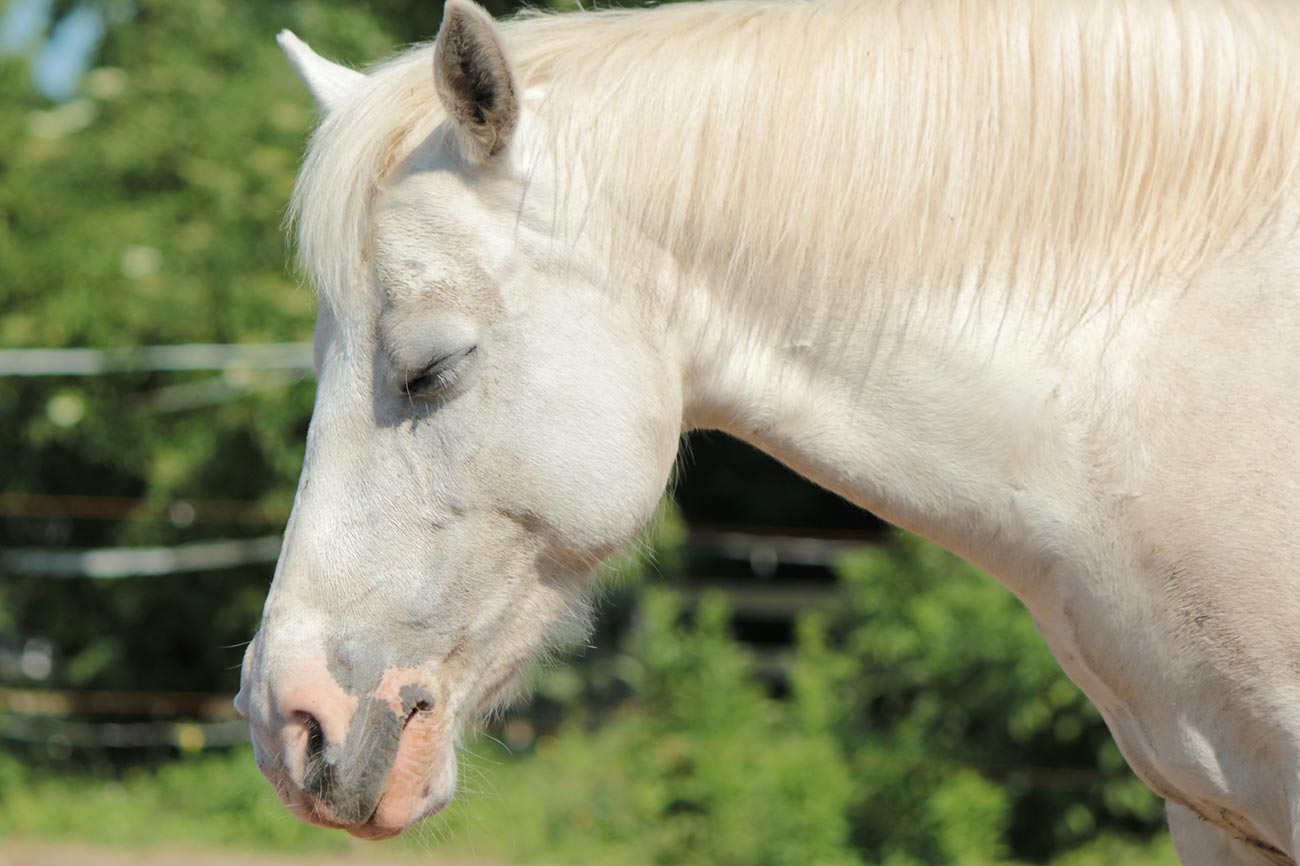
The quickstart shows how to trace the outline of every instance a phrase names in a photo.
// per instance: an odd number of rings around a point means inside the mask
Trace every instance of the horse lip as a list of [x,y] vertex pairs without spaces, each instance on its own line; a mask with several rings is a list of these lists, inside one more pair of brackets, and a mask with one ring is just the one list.
[[381,841],[393,838],[403,832],[403,828],[381,828],[369,823],[346,828],[348,833],[356,838],[368,841]]
[[374,822],[382,801],[382,797],[363,821],[352,823],[347,823],[335,820],[331,813],[322,814],[318,806],[313,808],[304,803],[299,804],[300,808],[293,810],[309,823],[325,828],[343,830],[357,838],[376,841],[391,838],[400,834],[405,828],[381,827]]
[[382,801],[382,797],[376,804],[374,808],[364,821],[356,825],[343,827],[353,837],[369,841],[379,841],[395,837],[401,833],[405,828],[380,827],[374,822]]

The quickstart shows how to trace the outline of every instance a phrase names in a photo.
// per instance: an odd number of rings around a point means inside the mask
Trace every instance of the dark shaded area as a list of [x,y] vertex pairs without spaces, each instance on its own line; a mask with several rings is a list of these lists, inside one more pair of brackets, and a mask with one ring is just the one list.
[[691,435],[683,448],[674,495],[685,519],[693,525],[725,524],[761,528],[766,531],[828,535],[879,536],[887,526],[877,518],[791,471],[771,457],[743,442],[716,431],[697,431]]

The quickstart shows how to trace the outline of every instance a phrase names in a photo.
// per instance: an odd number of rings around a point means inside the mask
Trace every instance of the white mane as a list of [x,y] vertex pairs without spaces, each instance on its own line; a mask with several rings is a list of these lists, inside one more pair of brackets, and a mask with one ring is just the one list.
[[[768,292],[796,289],[824,293],[825,309],[872,294],[906,293],[923,286],[936,293],[993,281],[1013,292],[1050,292],[1055,303],[1077,310],[1164,278],[1185,279],[1262,223],[1295,185],[1300,123],[1300,28],[1294,3],[1245,0],[718,0],[646,9],[521,16],[502,25],[522,85],[547,88],[538,127],[555,153],[573,154],[596,194],[688,268],[697,268],[761,323]],[[301,258],[320,289],[337,305],[360,289],[371,194],[396,164],[445,120],[432,83],[432,46],[420,46],[380,66],[316,131],[293,200]]]

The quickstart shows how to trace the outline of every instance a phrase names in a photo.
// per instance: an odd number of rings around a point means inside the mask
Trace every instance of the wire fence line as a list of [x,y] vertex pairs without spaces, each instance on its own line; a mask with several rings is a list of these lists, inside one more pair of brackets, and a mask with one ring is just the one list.
[[11,714],[36,717],[145,715],[159,717],[191,717],[209,720],[232,720],[236,718],[232,694],[203,692],[86,690],[0,687],[0,708]]
[[277,534],[248,539],[230,539],[187,543],[169,547],[105,548],[77,550],[13,549],[0,552],[0,571],[42,578],[73,578],[118,579],[132,577],[156,577],[273,563],[278,559],[282,537]]
[[[8,713],[0,717],[0,740],[44,746],[54,756],[75,749],[141,749],[174,748],[188,753],[248,744],[248,723],[235,715],[230,694],[139,692],[63,691],[0,689],[0,704]],[[923,771],[973,770],[1010,784],[1034,789],[1089,792],[1103,779],[1103,774],[1095,768],[972,761],[952,758],[873,752],[863,758],[863,766],[901,766]],[[129,713],[146,714],[154,718],[142,721],[110,721],[66,718],[69,714],[84,717],[120,715]]]
[[[132,577],[154,577],[274,563],[280,552],[282,536],[278,534],[245,539],[221,539],[152,547],[112,547],[75,550],[32,548],[0,550],[0,571],[41,578],[71,578],[118,579]],[[833,539],[732,531],[702,531],[689,534],[685,547],[690,552],[749,563],[760,576],[768,576],[780,564],[832,566],[843,554],[869,546],[870,539]]]
[[51,348],[9,349],[0,350],[0,377],[96,376],[132,372],[177,372],[239,369],[308,372],[313,369],[313,350],[310,342],[238,344],[192,344],[91,349]]
[[213,722],[174,721],[112,722],[92,722],[46,718],[36,719],[18,716],[0,717],[0,739],[32,744],[43,744],[53,756],[69,748],[145,748],[174,747],[187,752],[195,752],[210,748],[226,748],[247,743],[249,739],[248,723],[241,719]]
[[[219,693],[76,690],[54,690],[27,688],[0,688],[0,740],[43,745],[54,755],[71,748],[105,748],[112,749],[173,747],[190,752],[211,748],[224,748],[249,742],[248,722],[236,716],[232,695]],[[147,717],[143,719],[123,720],[123,716]]]
[[184,527],[197,522],[220,523],[283,524],[289,516],[288,503],[267,503],[245,500],[199,499],[186,498],[158,501],[136,497],[74,494],[0,493],[0,516],[43,519],[101,520],[119,522],[163,521]]

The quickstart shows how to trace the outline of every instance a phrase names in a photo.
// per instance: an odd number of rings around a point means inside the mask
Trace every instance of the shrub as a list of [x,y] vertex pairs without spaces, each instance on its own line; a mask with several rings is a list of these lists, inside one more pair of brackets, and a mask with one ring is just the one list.
[[720,600],[705,600],[691,624],[682,624],[679,603],[662,589],[647,592],[628,650],[640,664],[634,678],[639,697],[589,733],[574,719],[556,737],[543,737],[534,754],[494,780],[499,795],[467,807],[481,821],[508,823],[514,858],[536,858],[546,851],[554,859],[712,866],[798,866],[857,862],[849,846],[848,804],[853,788],[843,759],[830,733],[792,723],[791,709],[767,695],[751,674],[746,651],[727,636],[728,613]]
[[290,817],[271,788],[261,777],[248,748],[242,748],[226,754],[187,758],[152,772],[140,770],[129,773],[121,780],[91,780],[74,775],[48,778],[12,777],[0,768],[0,833],[61,840],[72,838],[107,844],[130,845],[188,844],[306,850],[337,850],[346,846],[346,837],[308,826]]
[[1042,860],[1113,830],[1149,834],[1163,826],[1163,805],[1129,772],[1098,713],[1062,672],[1021,604],[1006,590],[962,560],[916,537],[899,534],[893,544],[848,557],[840,568],[848,597],[836,611],[807,618],[801,625],[800,676],[812,680],[823,697],[814,704],[850,759],[858,788],[851,812],[854,843],[871,859],[928,863],[992,862],[1006,856]]

